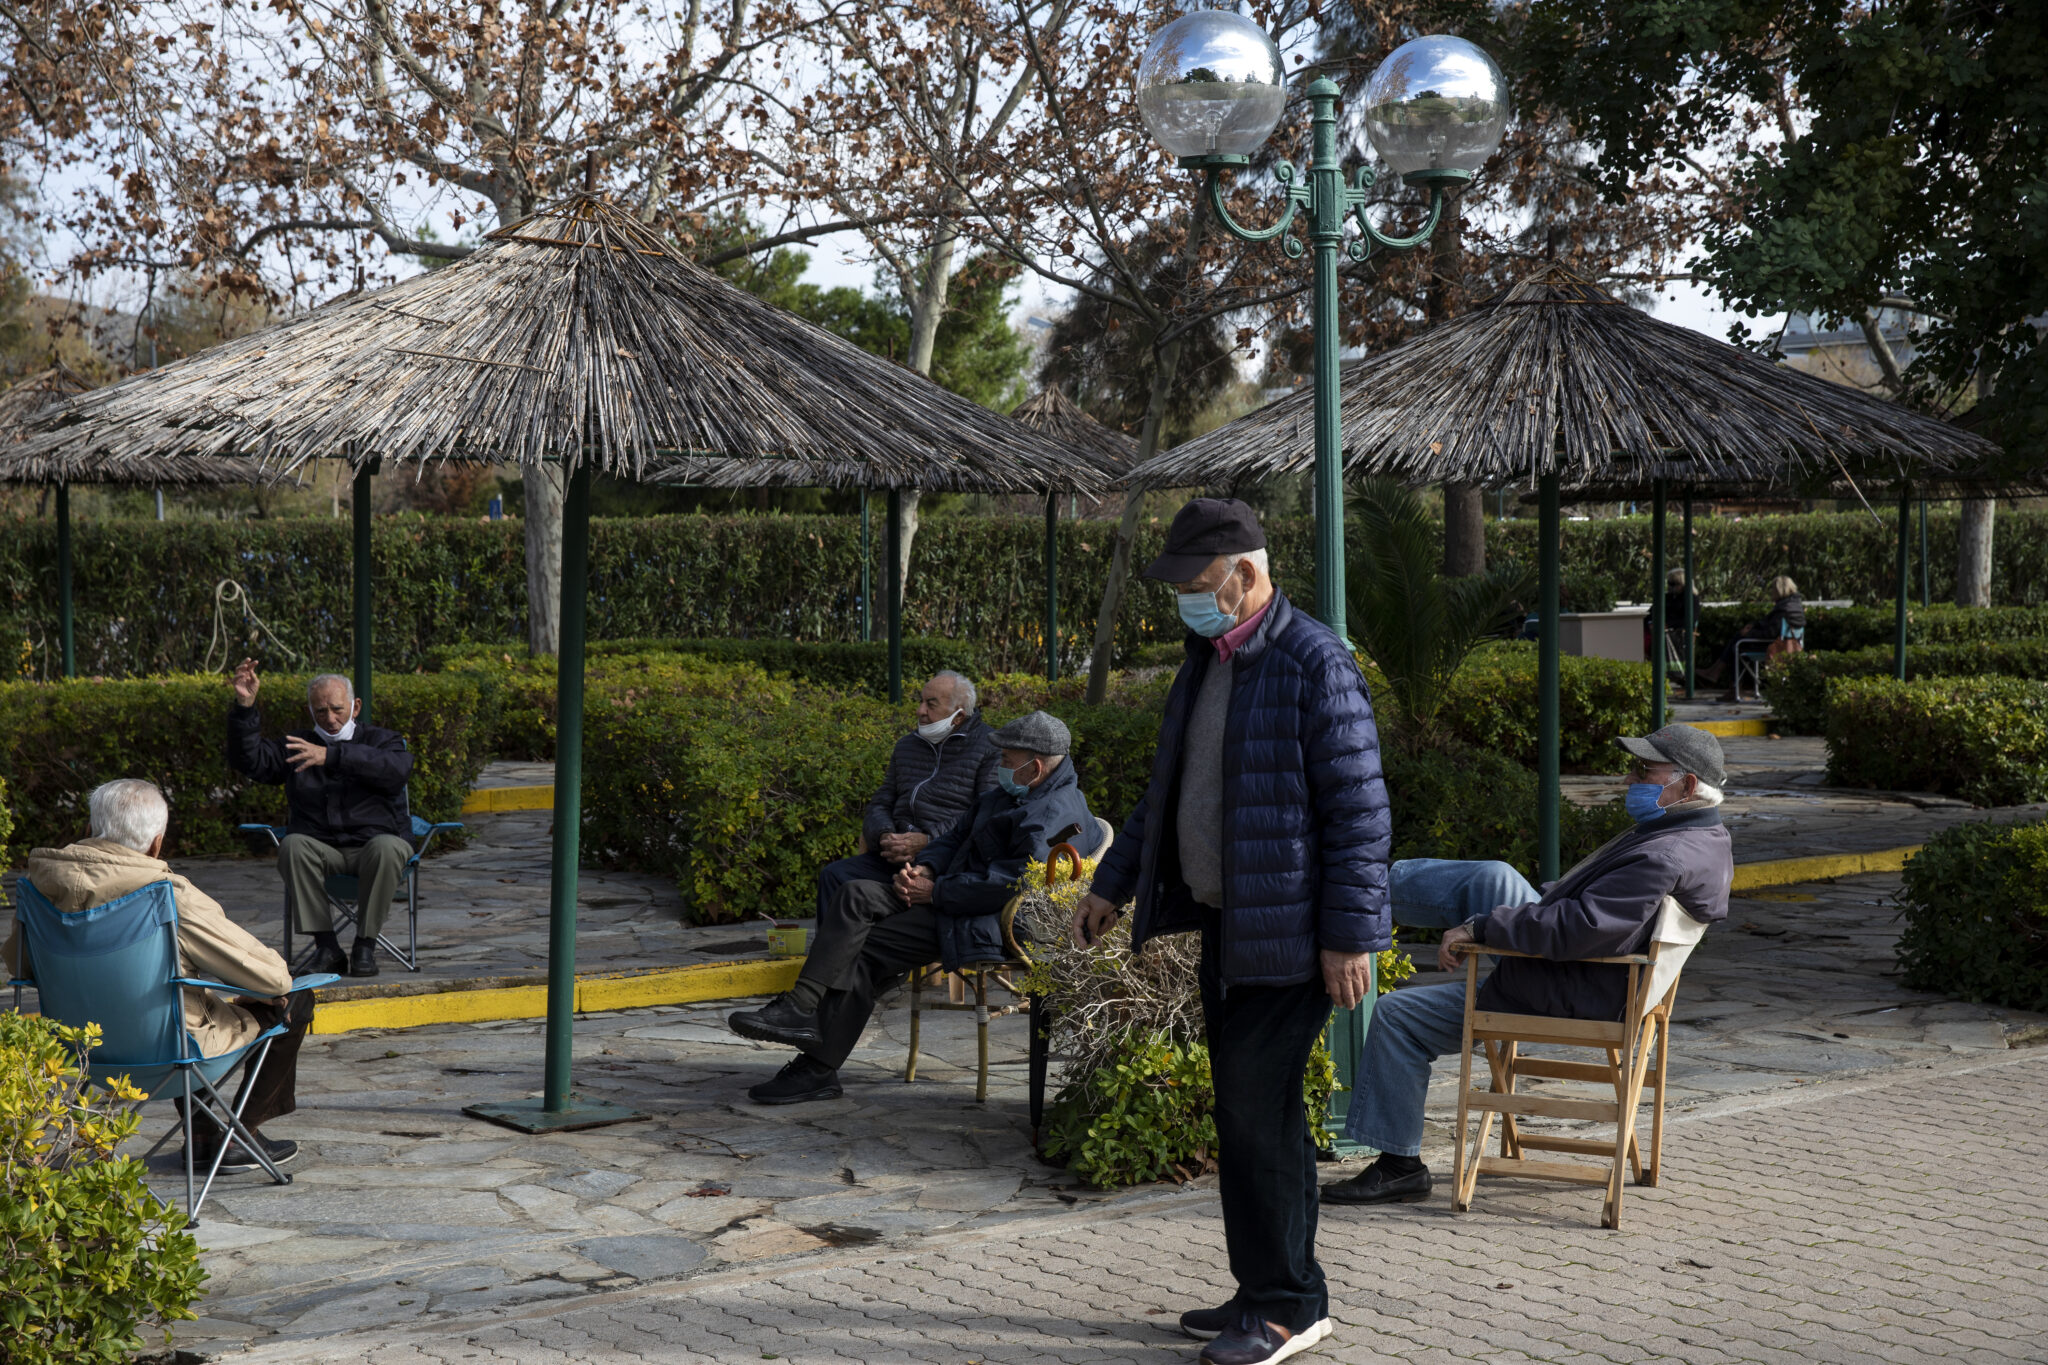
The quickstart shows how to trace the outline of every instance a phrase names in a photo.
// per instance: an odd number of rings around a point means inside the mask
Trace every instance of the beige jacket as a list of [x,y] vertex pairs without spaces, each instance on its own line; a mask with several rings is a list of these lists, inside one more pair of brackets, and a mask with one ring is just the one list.
[[[283,957],[227,918],[221,906],[161,861],[109,840],[88,839],[60,849],[38,848],[30,853],[24,877],[62,912],[81,912],[157,881],[171,880],[177,909],[181,974],[245,987],[251,996],[279,996],[290,991],[291,976]],[[184,1020],[202,1056],[216,1056],[247,1044],[261,1031],[253,1015],[211,991],[184,989]],[[10,971],[19,971],[19,924],[13,925],[0,953]]]

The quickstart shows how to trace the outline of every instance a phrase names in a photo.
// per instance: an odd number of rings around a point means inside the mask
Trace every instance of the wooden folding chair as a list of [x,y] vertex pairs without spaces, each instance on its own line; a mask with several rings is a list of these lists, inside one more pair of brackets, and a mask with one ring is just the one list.
[[[1464,1018],[1464,1045],[1453,1176],[1453,1203],[1460,1213],[1469,1209],[1480,1174],[1607,1187],[1602,1226],[1620,1227],[1624,1166],[1632,1167],[1638,1185],[1655,1186],[1659,1182],[1670,1021],[1679,971],[1706,928],[1666,896],[1645,953],[1582,960],[1628,968],[1627,1006],[1622,1020],[1607,1022],[1478,1010],[1479,958],[1527,957],[1532,955],[1477,944],[1467,945],[1467,995]],[[1612,1085],[1613,1099],[1566,1098],[1517,1092],[1516,1082],[1524,1076]],[[1615,1125],[1612,1139],[1556,1136],[1525,1132],[1518,1119],[1535,1117],[1574,1119]],[[1556,1060],[1522,1055],[1526,1043],[1604,1051],[1605,1062]],[[1643,1161],[1635,1117],[1647,1089],[1652,1107],[1648,1162]],[[1487,1088],[1473,1088],[1473,1043],[1483,1044],[1491,1078]],[[1606,1158],[1600,1165],[1531,1159],[1529,1152],[1581,1154]],[[1499,1156],[1481,1155],[1497,1113],[1501,1119]]]

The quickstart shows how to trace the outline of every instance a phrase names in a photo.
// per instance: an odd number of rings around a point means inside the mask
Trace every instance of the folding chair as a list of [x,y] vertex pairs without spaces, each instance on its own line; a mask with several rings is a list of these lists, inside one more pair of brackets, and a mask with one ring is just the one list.
[[[377,935],[376,943],[409,971],[419,972],[417,933],[417,875],[420,862],[438,835],[464,830],[463,822],[431,822],[409,812],[409,792],[400,796],[409,818],[414,850],[401,873],[406,906],[407,948],[403,951],[384,933]],[[353,927],[358,923],[358,905],[361,895],[360,878],[349,874],[335,874],[326,878],[324,888],[330,909],[338,923]],[[261,824],[242,824],[237,829],[245,834],[268,838],[275,849],[289,832],[289,826]],[[282,952],[288,963],[292,959],[293,918],[288,887],[286,891]]]
[[[910,973],[911,1003],[911,1030],[904,1082],[914,1083],[920,1044],[921,1014],[926,1011],[973,1011],[977,1017],[978,1069],[976,1104],[986,1103],[989,1071],[989,1010],[986,996],[991,975],[1015,994],[1023,994],[1005,974],[1030,970],[1029,942],[1015,937],[1015,920],[1024,899],[1021,893],[1010,900],[999,916],[1006,957],[998,961],[964,964],[957,973],[972,981],[974,1003],[943,1001],[926,1003],[922,994],[925,981],[942,973],[936,963],[915,969]],[[1049,1049],[1045,999],[1035,995],[1027,997],[1031,1026],[1029,1054],[1030,1117],[1034,1132],[1041,1125]],[[1047,887],[1054,885],[1059,864],[1065,860],[1070,878],[1078,877],[1083,859],[1071,844],[1062,842],[1049,850],[1046,862]],[[1102,838],[1094,856],[1098,859],[1108,852],[1115,830],[1106,820],[1096,817]]]
[[[203,1057],[184,1024],[182,989],[207,989],[260,997],[264,990],[180,976],[177,913],[172,882],[158,881],[80,913],[61,913],[24,877],[17,884],[17,914],[22,930],[22,976],[12,982],[18,1011],[24,986],[37,988],[41,1014],[74,1028],[97,1022],[103,1036],[85,1065],[89,1081],[105,1088],[114,1077],[125,1076],[150,1099],[183,1099],[183,1118],[152,1145],[143,1159],[153,1156],[174,1134],[183,1133],[188,1226],[194,1226],[229,1146],[223,1140],[195,1195],[193,1110],[200,1105],[220,1128],[231,1134],[278,1185],[291,1183],[241,1121],[241,1101],[230,1106],[218,1089],[238,1069],[246,1076],[261,1066],[273,1040],[288,1031],[279,1024],[242,1047],[214,1057]],[[318,987],[340,979],[329,973],[295,979],[293,990]]]
[[1746,666],[1754,700],[1762,701],[1761,679],[1766,660],[1784,653],[1803,652],[1804,627],[1790,629],[1781,620],[1779,637],[1771,640],[1739,639],[1735,642],[1733,677],[1733,692],[1738,701],[1742,699],[1742,686]]
[[[1614,1023],[1478,1010],[1479,958],[1532,956],[1478,944],[1467,945],[1467,994],[1463,1028],[1464,1046],[1453,1175],[1453,1201],[1458,1212],[1469,1210],[1479,1174],[1607,1186],[1602,1226],[1619,1228],[1624,1165],[1632,1165],[1638,1185],[1657,1186],[1661,1168],[1661,1140],[1671,1012],[1681,967],[1706,929],[1668,895],[1662,902],[1646,953],[1583,960],[1628,967],[1628,1001],[1624,1018]],[[1561,1098],[1517,1092],[1516,1081],[1524,1076],[1612,1085],[1612,1099]],[[1597,1139],[1523,1132],[1519,1117],[1565,1118],[1615,1124],[1614,1137]],[[1520,1048],[1533,1043],[1605,1052],[1604,1063],[1523,1056]],[[1652,1107],[1649,1159],[1644,1163],[1636,1130],[1636,1113],[1648,1088]],[[1473,1088],[1473,1043],[1483,1043],[1492,1081],[1488,1088]],[[1530,1151],[1582,1154],[1606,1158],[1602,1165],[1530,1159]],[[1496,1114],[1502,1116],[1499,1157],[1481,1155]],[[1475,1110],[1479,1116],[1475,1133],[1468,1126]]]

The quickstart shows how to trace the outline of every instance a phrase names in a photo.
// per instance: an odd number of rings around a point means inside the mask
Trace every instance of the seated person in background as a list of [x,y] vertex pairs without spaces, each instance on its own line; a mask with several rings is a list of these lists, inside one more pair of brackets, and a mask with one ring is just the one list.
[[827,864],[819,873],[818,915],[822,918],[841,885],[855,880],[888,881],[938,834],[950,828],[981,794],[994,787],[997,756],[990,726],[979,716],[975,686],[961,674],[948,670],[936,673],[923,689],[917,706],[917,727],[896,742],[881,785],[863,811],[862,852]]
[[[1459,944],[1477,943],[1529,953],[1551,961],[1504,957],[1479,984],[1480,1010],[1606,1021],[1620,1019],[1626,1003],[1628,967],[1572,960],[1643,952],[1667,894],[1702,925],[1726,918],[1732,878],[1732,846],[1718,810],[1726,778],[1722,750],[1713,734],[1676,723],[1646,737],[1617,740],[1633,757],[1626,805],[1637,822],[1538,893],[1507,863],[1412,859],[1393,864],[1389,895],[1396,924],[1444,928],[1438,966],[1448,972],[1461,967]],[[1347,1123],[1346,1136],[1383,1154],[1355,1178],[1323,1187],[1324,1202],[1353,1204],[1420,1201],[1431,1192],[1431,1174],[1419,1157],[1431,1063],[1436,1057],[1457,1054],[1462,1045],[1467,985],[1462,978],[1441,984],[1407,987],[1382,998],[1375,1006]]]
[[[1685,642],[1687,627],[1687,604],[1689,596],[1694,606],[1692,621],[1697,628],[1699,596],[1696,589],[1688,594],[1685,571],[1682,567],[1671,570],[1667,576],[1664,594],[1665,626],[1667,636],[1676,646],[1680,662],[1685,658]],[[1654,644],[1650,638],[1651,624],[1646,616],[1645,625],[1645,659],[1655,659]]]
[[835,1098],[843,1092],[837,1072],[871,1017],[874,1000],[911,969],[938,960],[948,969],[1006,958],[999,915],[1018,888],[1028,863],[1044,860],[1053,845],[1066,840],[1087,857],[1103,838],[1068,759],[1072,742],[1066,724],[1045,712],[1032,712],[993,733],[1000,752],[996,789],[983,794],[953,826],[924,846],[892,879],[843,882],[818,921],[809,955],[792,990],[759,1010],[736,1012],[730,1026],[743,1037],[797,1047],[800,1053],[776,1077],[748,1091],[759,1104],[780,1104]]
[[[264,1030],[282,1022],[289,1032],[273,1040],[260,1070],[247,1074],[241,1090],[243,1121],[276,1165],[293,1160],[297,1143],[263,1137],[259,1125],[294,1111],[296,1058],[314,1011],[311,991],[290,992],[292,977],[280,955],[228,919],[222,907],[162,861],[169,808],[161,791],[150,782],[126,779],[105,783],[89,794],[90,838],[59,849],[32,849],[23,875],[62,913],[81,913],[158,881],[172,882],[178,920],[179,975],[231,983],[273,993],[270,997],[227,1000],[202,989],[183,987],[183,1021],[201,1056],[215,1057],[245,1046]],[[209,1167],[226,1136],[202,1108],[194,1114],[194,1166]],[[235,1142],[222,1160],[221,1172],[258,1170],[257,1162]],[[10,971],[20,970],[20,934],[17,923],[0,951]]]
[[1731,691],[1726,700],[1733,700],[1733,672],[1737,641],[1746,639],[1772,641],[1782,638],[1787,632],[1803,630],[1806,624],[1804,607],[1795,582],[1787,576],[1780,575],[1769,582],[1768,591],[1774,602],[1772,610],[1760,621],[1746,625],[1728,645],[1712,667],[1700,670],[1702,678],[1714,683],[1731,682]]
[[[308,686],[312,728],[289,732],[282,740],[262,738],[256,700],[260,685],[254,660],[244,658],[231,679],[235,697],[228,716],[228,766],[262,783],[286,786],[289,831],[279,846],[278,864],[287,888],[287,910],[299,932],[310,934],[315,944],[295,970],[303,974],[334,973],[367,978],[378,974],[374,945],[412,853],[410,814],[404,797],[413,759],[396,732],[359,722],[360,705],[347,678],[334,674],[316,676]],[[342,953],[325,893],[325,878],[344,873],[360,878],[357,933],[349,955]]]

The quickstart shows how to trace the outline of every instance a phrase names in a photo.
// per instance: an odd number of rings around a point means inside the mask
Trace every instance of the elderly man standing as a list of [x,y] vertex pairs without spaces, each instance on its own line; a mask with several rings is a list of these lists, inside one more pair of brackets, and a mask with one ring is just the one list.
[[917,727],[897,740],[881,783],[863,813],[862,852],[827,864],[819,873],[817,913],[823,919],[841,886],[857,880],[887,882],[937,835],[951,827],[996,782],[997,754],[992,728],[979,716],[975,685],[960,673],[946,669],[934,675],[922,689],[917,708]]
[[775,1077],[751,1088],[748,1095],[762,1105],[832,1099],[844,1093],[837,1072],[871,1018],[875,998],[911,969],[937,960],[948,969],[1005,957],[1000,916],[1032,861],[1044,861],[1051,847],[1065,840],[1086,857],[1101,843],[1103,833],[1090,813],[1070,760],[1071,736],[1064,723],[1045,712],[1032,712],[993,733],[1000,754],[996,790],[982,794],[959,820],[921,849],[889,880],[852,880],[841,885],[817,925],[815,941],[792,990],[759,1010],[735,1012],[728,1023],[742,1037],[796,1047],[800,1053]]
[[[412,853],[410,816],[405,794],[413,760],[397,732],[360,722],[360,704],[347,677],[327,673],[311,680],[308,697],[312,728],[291,731],[281,739],[264,739],[256,700],[261,686],[254,659],[243,659],[231,679],[235,698],[228,716],[228,765],[261,783],[285,785],[288,802],[288,833],[279,845],[278,864],[287,888],[287,910],[300,932],[309,933],[315,944],[297,970],[302,974],[333,973],[369,978],[378,974],[375,943]],[[360,878],[356,934],[350,954],[342,953],[325,892],[325,879],[337,873]]]
[[1316,1142],[1303,1108],[1303,1073],[1333,1005],[1355,1007],[1369,988],[1375,953],[1391,945],[1386,891],[1391,825],[1373,712],[1364,679],[1343,641],[1276,591],[1269,576],[1263,532],[1246,503],[1196,498],[1179,511],[1147,576],[1175,583],[1188,652],[1169,693],[1149,786],[1078,907],[1072,929],[1083,944],[1098,940],[1134,898],[1133,952],[1160,934],[1198,930],[1202,936],[1200,979],[1214,1085],[1224,1234],[1237,1293],[1228,1304],[1185,1312],[1182,1330],[1208,1341],[1201,1358],[1212,1365],[1259,1365],[1309,1348],[1329,1334],[1328,1294],[1315,1253],[1317,1218]]

